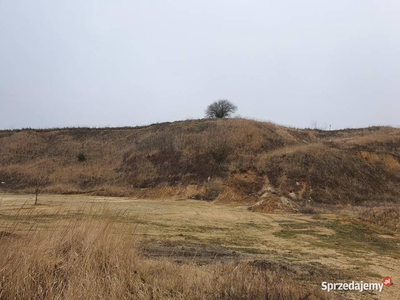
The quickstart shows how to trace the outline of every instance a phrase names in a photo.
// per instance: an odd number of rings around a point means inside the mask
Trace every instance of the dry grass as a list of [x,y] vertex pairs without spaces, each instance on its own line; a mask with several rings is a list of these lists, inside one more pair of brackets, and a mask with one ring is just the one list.
[[[398,250],[400,179],[400,129],[379,127],[340,131],[300,130],[282,127],[273,124],[240,119],[225,120],[196,120],[153,125],[139,128],[93,129],[83,128],[43,130],[0,131],[0,183],[0,224],[0,299],[322,299],[330,296],[320,292],[319,283],[324,280],[380,278],[389,274],[398,279],[393,267],[398,268]],[[38,186],[42,192],[63,194],[88,193],[92,195],[162,199],[149,201],[115,198],[40,195],[38,206],[30,199],[24,204],[27,192],[33,193]],[[181,201],[188,198],[210,200],[214,203],[196,201]],[[21,196],[6,197],[8,191],[18,192]],[[79,154],[85,154],[86,161],[78,161]],[[269,215],[248,211],[254,211],[279,213]],[[343,295],[335,293],[332,297],[339,298]]]
[[396,232],[400,232],[400,208],[395,206],[390,206],[386,207],[374,207],[362,208],[358,213],[361,219],[367,222],[370,222],[386,228]]
[[[330,299],[357,299],[358,294],[348,293],[344,294],[323,292],[320,287],[321,281],[361,280],[375,282],[389,275],[397,282],[399,236],[395,230],[386,224],[372,223],[359,218],[367,209],[343,206],[336,214],[265,214],[247,211],[244,207],[192,200],[147,200],[70,195],[42,195],[38,205],[33,205],[34,198],[30,195],[15,195],[5,194],[0,203],[0,299]],[[397,290],[390,288],[384,292],[385,299],[392,299]],[[374,208],[377,220],[388,219],[379,217],[377,212],[396,207]],[[373,298],[373,294],[362,294],[367,298]]]
[[[286,128],[269,123],[241,119],[197,120],[159,124],[137,128],[93,129],[85,128],[42,130],[0,131],[0,180],[6,182],[1,188],[15,192],[33,192],[38,184],[38,178],[42,178],[41,191],[52,193],[93,193],[97,195],[151,197],[162,195],[168,186],[165,196],[190,197],[221,200],[238,199],[255,203],[260,199],[256,196],[267,183],[274,188],[279,196],[284,196],[295,201],[310,200],[321,203],[359,203],[369,201],[398,201],[400,194],[400,130],[387,127],[376,127],[353,130],[327,131]],[[244,176],[255,178],[250,186]],[[188,193],[188,186],[196,186],[192,194]],[[84,154],[86,161],[78,161],[79,154]]]
[[[116,215],[109,210],[98,210],[88,207],[79,209],[71,215],[65,215],[70,210],[32,207],[26,204],[10,215],[10,211],[1,217],[0,254],[0,299],[193,299],[328,299],[328,295],[319,290],[316,284],[309,284],[301,281],[305,279],[321,280],[306,270],[299,272],[284,265],[268,261],[229,261],[198,266],[196,262],[176,263],[168,259],[149,259],[144,256],[140,239],[133,224],[119,222],[118,218],[125,217],[120,213]],[[34,223],[24,223],[30,220]]]

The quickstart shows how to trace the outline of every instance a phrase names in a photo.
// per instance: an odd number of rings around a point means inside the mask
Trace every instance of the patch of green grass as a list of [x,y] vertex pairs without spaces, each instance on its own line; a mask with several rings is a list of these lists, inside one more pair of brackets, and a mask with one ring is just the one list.
[[[280,222],[281,230],[273,234],[281,238],[293,239],[298,238],[298,234],[316,236],[317,240],[310,240],[311,243],[318,247],[334,249],[344,253],[349,256],[357,257],[361,254],[367,252],[374,252],[383,255],[387,255],[396,258],[400,258],[400,252],[398,248],[399,239],[393,238],[393,233],[383,228],[374,227],[357,219],[347,219],[346,222],[335,220],[336,221],[324,220],[318,220],[306,223],[291,221]],[[317,229],[313,229],[317,227],[323,227],[334,231],[336,234],[320,234]],[[392,238],[386,238],[379,235],[388,235]]]
[[364,223],[357,220],[351,220],[350,222],[344,223],[337,221],[333,221],[325,223],[325,227],[329,228],[335,231],[335,235],[320,237],[321,241],[328,245],[348,253],[355,252],[355,249],[359,249],[359,252],[375,252],[382,255],[387,255],[396,258],[400,258],[400,252],[397,245],[398,240],[394,238],[386,238],[378,236],[384,232],[379,232]]
[[282,228],[280,231],[274,233],[275,236],[283,238],[297,238],[297,235],[300,234],[314,235],[318,235],[317,231],[314,228],[320,223],[308,222],[307,223],[292,221],[282,221],[284,222],[279,222],[279,223]]
[[229,228],[225,227],[204,226],[199,226],[201,225],[197,226],[192,226],[186,227],[188,226],[182,227],[181,226],[182,231],[196,232],[201,233],[206,233],[211,232],[209,233],[221,232],[225,232],[230,230]]
[[225,243],[228,245],[239,246],[243,246],[258,245],[260,241],[255,237],[245,236],[241,236],[235,235],[225,240]]
[[250,254],[269,254],[270,251],[266,250],[258,249],[260,248],[250,247],[231,247],[228,249],[233,250],[239,252]]
[[[273,234],[278,237],[292,239],[298,237],[299,234],[305,234],[314,236],[318,238],[317,240],[310,240],[310,242],[319,247],[334,249],[344,253],[349,256],[358,256],[363,253],[368,252],[374,252],[381,255],[387,255],[396,258],[400,258],[400,253],[398,249],[398,239],[393,238],[393,233],[383,228],[377,227],[361,221],[357,219],[349,219],[345,222],[337,220],[333,221],[329,220],[321,220],[314,222],[303,223],[291,222],[280,222],[282,230]],[[318,230],[313,229],[318,226],[328,228],[336,233],[331,235],[319,234]],[[390,238],[381,237],[382,234],[389,235]]]
[[280,225],[284,228],[303,229],[308,229],[318,226],[319,222],[308,222],[290,221],[278,221],[279,225]]
[[248,229],[272,229],[273,227],[272,225],[264,223],[256,223],[252,221],[248,221],[250,222],[238,223],[237,225],[238,227]]
[[296,238],[298,233],[298,231],[285,229],[283,229],[278,232],[275,232],[274,235],[281,238]]

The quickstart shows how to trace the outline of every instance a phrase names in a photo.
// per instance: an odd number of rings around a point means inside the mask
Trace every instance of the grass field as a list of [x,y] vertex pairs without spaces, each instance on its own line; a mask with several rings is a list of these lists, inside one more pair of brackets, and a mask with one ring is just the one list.
[[[365,216],[366,209],[344,208],[329,213],[311,214],[267,214],[248,211],[247,207],[183,199],[157,200],[87,196],[81,195],[40,195],[38,205],[33,205],[35,196],[4,194],[0,199],[0,299],[395,299],[399,296],[400,237],[397,229],[369,221]],[[393,286],[385,288],[382,293],[370,292],[321,292],[321,282],[361,281],[368,282],[381,282],[384,276],[391,276],[394,282]]]

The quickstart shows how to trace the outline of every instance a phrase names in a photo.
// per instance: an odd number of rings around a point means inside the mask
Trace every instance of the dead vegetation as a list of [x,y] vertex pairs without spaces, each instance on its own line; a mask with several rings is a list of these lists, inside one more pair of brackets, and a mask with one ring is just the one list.
[[[216,258],[218,253],[205,249],[201,254],[209,256],[209,260],[202,264],[200,258],[189,251],[175,252],[174,256],[168,255],[171,247],[164,249],[155,256],[157,243],[151,244],[147,248],[138,231],[138,219],[128,214],[115,213],[112,209],[97,209],[90,206],[78,210],[67,202],[60,202],[63,207],[54,208],[55,203],[51,201],[40,207],[25,204],[20,208],[7,200],[0,216],[0,299],[204,299],[330,299],[328,294],[321,291],[318,283],[329,276],[337,276],[321,266],[308,266],[304,264],[292,264],[257,258],[220,260]],[[188,257],[185,261],[172,259],[181,256]],[[118,204],[112,204],[115,210]]]
[[32,232],[28,235],[18,239],[2,238],[1,251],[8,254],[0,257],[0,265],[2,276],[0,280],[0,299],[173,299],[323,299],[327,298],[322,291],[304,285],[294,284],[297,275],[296,272],[286,267],[284,272],[278,267],[245,262],[218,264],[201,268],[194,264],[178,264],[163,260],[147,260],[143,258],[132,243],[132,239],[124,239],[120,236],[113,236],[110,224],[81,224],[74,228],[70,227],[58,234]]
[[[0,205],[0,299],[359,299],[360,295],[368,299],[394,299],[397,288],[387,288],[382,295],[370,292],[327,293],[321,290],[321,282],[361,280],[379,283],[384,276],[392,276],[394,282],[398,282],[399,237],[395,229],[385,224],[378,224],[378,220],[391,220],[385,215],[379,216],[376,212],[396,207],[375,207],[376,222],[370,221],[367,215],[363,215],[365,207],[343,206],[337,213],[319,214],[265,214],[250,212],[242,206],[225,205],[193,200],[144,200],[116,197],[112,198],[81,195],[42,195],[40,205],[34,205],[34,195],[17,195],[5,194]],[[325,203],[316,208],[322,210]],[[392,222],[397,217],[393,214]]]
[[305,200],[311,203],[359,204],[370,201],[389,202],[398,201],[400,194],[400,130],[388,127],[376,127],[335,131],[325,131],[287,128],[268,123],[242,119],[221,120],[195,120],[151,125],[146,127],[105,129],[83,128],[38,130],[26,129],[0,132],[0,180],[5,182],[2,189],[14,192],[33,192],[40,178],[46,179],[40,189],[48,193],[90,193],[98,195],[152,197],[184,197],[225,202],[238,201],[252,205],[262,200],[261,195],[268,195],[267,187],[275,191],[268,197],[292,202],[291,207],[302,206]]
[[400,232],[400,211],[399,207],[393,206],[386,207],[371,207],[361,208],[359,214],[360,218],[365,221],[372,223],[396,232]]
[[[197,120],[154,125],[138,128],[92,129],[86,128],[0,131],[0,201],[0,254],[0,299],[331,299],[349,298],[349,294],[326,294],[321,291],[320,282],[330,280],[379,280],[389,274],[397,281],[400,218],[398,204],[400,189],[400,129],[382,127],[335,131],[303,130],[281,127],[273,124],[239,119]],[[25,193],[85,194],[128,198],[114,198],[40,195],[36,206],[34,198],[26,200]],[[397,293],[394,289],[388,289],[385,294],[389,300]],[[148,201],[132,200],[137,198],[170,199]],[[77,209],[84,201],[88,207]],[[187,198],[215,202],[192,201]],[[9,192],[21,193],[9,197]],[[93,206],[106,205],[99,210]],[[256,212],[276,213],[270,215]]]

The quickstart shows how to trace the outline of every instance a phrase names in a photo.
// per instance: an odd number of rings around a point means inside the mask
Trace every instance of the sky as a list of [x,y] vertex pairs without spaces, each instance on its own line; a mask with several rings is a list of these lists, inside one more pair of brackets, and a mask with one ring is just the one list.
[[84,0],[0,0],[0,129],[72,127],[106,127],[133,126],[180,120],[203,118],[206,106],[219,99],[227,99],[238,106],[237,116],[300,128],[317,126],[322,129],[335,129],[381,125],[400,127],[400,0],[252,0],[175,0]]

